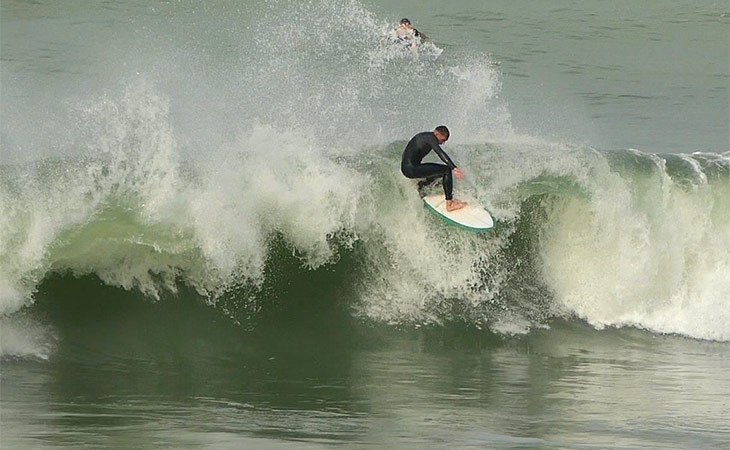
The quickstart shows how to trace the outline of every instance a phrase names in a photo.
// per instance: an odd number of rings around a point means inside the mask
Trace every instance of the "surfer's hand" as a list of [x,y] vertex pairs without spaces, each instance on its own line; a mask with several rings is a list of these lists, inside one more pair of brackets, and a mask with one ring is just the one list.
[[462,170],[458,168],[454,168],[453,171],[454,176],[458,179],[463,179],[464,175],[463,171]]

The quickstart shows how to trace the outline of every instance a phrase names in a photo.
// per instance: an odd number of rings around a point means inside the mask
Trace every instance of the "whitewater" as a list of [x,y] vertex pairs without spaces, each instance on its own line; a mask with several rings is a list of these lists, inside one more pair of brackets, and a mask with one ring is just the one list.
[[[208,42],[234,56],[210,70],[209,53],[200,50],[191,60],[172,53],[163,68],[172,75],[161,80],[162,65],[117,74],[117,87],[72,95],[31,135],[19,114],[4,114],[0,239],[0,297],[4,325],[12,328],[13,314],[32,303],[38,284],[50,274],[95,275],[105,283],[158,299],[161,291],[175,292],[180,284],[193,287],[213,305],[233,289],[255,289],[263,284],[272,241],[282,240],[308,269],[356,270],[357,298],[352,301],[353,313],[378,322],[420,324],[460,321],[502,332],[524,332],[558,317],[582,319],[596,328],[630,326],[712,340],[730,340],[730,158],[727,152],[655,154],[632,149],[604,149],[522,133],[512,127],[508,104],[499,96],[503,77],[490,55],[464,51],[447,57],[430,41],[416,51],[388,44],[388,25],[354,3],[325,3],[292,8],[287,19],[265,17],[241,33],[249,39]],[[487,238],[447,229],[427,215],[410,183],[398,173],[400,151],[412,134],[445,123],[453,130],[447,149],[468,175],[457,187],[490,209],[501,225]],[[358,252],[355,269],[338,264],[341,253]],[[22,82],[12,78],[3,96],[13,102]],[[326,19],[344,16],[355,19],[333,23]]]

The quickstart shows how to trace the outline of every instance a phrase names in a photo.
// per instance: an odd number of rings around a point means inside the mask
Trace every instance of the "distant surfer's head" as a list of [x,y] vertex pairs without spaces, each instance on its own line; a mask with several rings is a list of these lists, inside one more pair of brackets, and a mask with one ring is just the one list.
[[406,25],[404,24],[410,25],[411,23],[409,19],[405,18],[401,19],[400,24],[402,25]]
[[439,142],[441,144],[445,143],[449,138],[450,137],[450,133],[447,127],[443,125],[439,126],[434,129],[434,134]]

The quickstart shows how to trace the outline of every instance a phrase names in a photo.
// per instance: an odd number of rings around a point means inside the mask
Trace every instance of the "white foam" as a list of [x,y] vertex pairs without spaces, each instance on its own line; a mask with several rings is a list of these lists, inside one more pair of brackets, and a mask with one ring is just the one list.
[[595,167],[583,183],[592,190],[587,198],[565,198],[555,203],[541,245],[545,276],[560,302],[576,314],[597,327],[631,325],[666,333],[675,333],[705,339],[730,340],[730,322],[728,316],[730,291],[730,219],[714,213],[727,207],[718,187],[706,187],[692,191],[683,190],[663,174],[663,167],[657,167],[657,176],[640,179],[637,185],[604,167]]
[[14,316],[14,318],[0,317],[0,357],[35,358],[47,360],[52,353],[57,340],[52,331],[38,322],[25,317]]

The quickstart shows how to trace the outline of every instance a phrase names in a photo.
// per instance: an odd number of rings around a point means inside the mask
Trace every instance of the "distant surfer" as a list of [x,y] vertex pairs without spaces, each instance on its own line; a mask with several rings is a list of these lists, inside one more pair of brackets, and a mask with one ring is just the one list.
[[426,35],[420,32],[413,27],[409,19],[403,18],[400,22],[400,26],[395,30],[396,32],[397,42],[413,47],[417,47],[423,40],[427,39]]
[[[464,207],[466,203],[453,199],[453,175],[460,179],[464,176],[462,172],[440,146],[449,139],[450,133],[446,126],[440,125],[432,132],[422,132],[415,135],[407,144],[402,155],[401,171],[408,178],[423,178],[418,184],[419,192],[424,188],[440,178],[442,179],[447,211],[453,211]],[[432,149],[445,164],[431,163],[422,163],[423,159]]]

